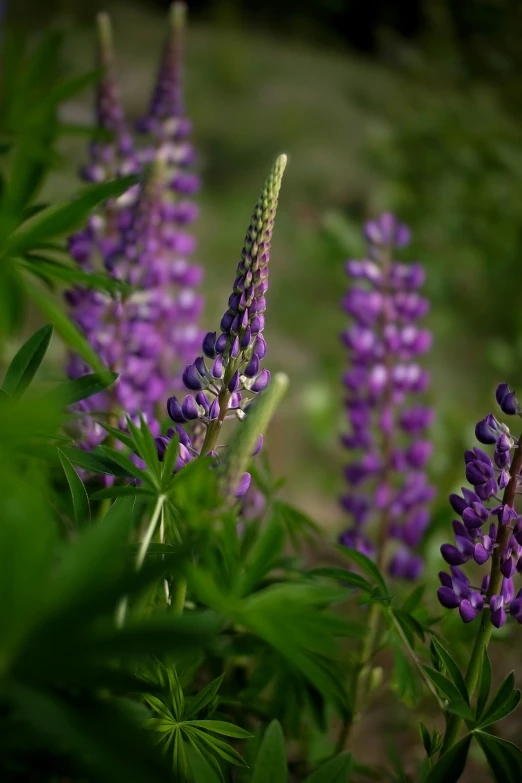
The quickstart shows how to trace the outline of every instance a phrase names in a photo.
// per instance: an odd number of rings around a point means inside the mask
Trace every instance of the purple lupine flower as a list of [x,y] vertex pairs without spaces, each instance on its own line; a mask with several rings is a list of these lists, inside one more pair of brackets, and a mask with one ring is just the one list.
[[[352,516],[352,525],[340,535],[340,542],[352,546],[383,563],[390,538],[401,542],[388,563],[389,573],[396,578],[416,579],[421,572],[422,560],[413,550],[418,546],[430,522],[430,515],[427,506],[434,497],[434,489],[427,481],[425,471],[433,447],[425,435],[433,420],[433,411],[416,399],[429,385],[429,375],[418,363],[418,357],[429,350],[431,343],[430,331],[418,326],[418,321],[428,313],[429,303],[418,291],[426,276],[419,263],[403,264],[393,259],[394,249],[406,246],[410,231],[391,214],[386,213],[366,224],[364,232],[369,244],[369,259],[346,262],[346,270],[353,283],[342,302],[344,310],[353,318],[352,323],[341,337],[349,352],[350,368],[343,379],[346,390],[345,403],[350,431],[342,437],[343,445],[354,454],[344,471],[350,490],[341,500],[342,507]],[[374,547],[364,529],[375,517],[379,518],[380,531]]]
[[[230,418],[244,419],[252,395],[264,390],[270,381],[270,372],[260,366],[267,349],[263,334],[271,239],[281,183],[287,159],[283,154],[277,159],[266,181],[250,222],[227,309],[221,320],[219,336],[216,331],[207,333],[202,341],[202,354],[184,369],[183,382],[188,393],[182,401],[173,396],[167,402],[167,413],[177,425],[195,421],[195,427],[188,448],[193,457],[214,454],[223,421]],[[250,474],[244,474],[233,491],[236,497],[245,495],[250,483]],[[263,441],[259,438],[253,453],[260,451]]]
[[[119,373],[118,381],[109,392],[91,398],[77,409],[86,416],[80,421],[80,446],[89,449],[103,441],[104,431],[89,414],[99,412],[113,424],[125,428],[124,412],[133,418],[141,410],[155,435],[160,433],[155,414],[164,406],[168,390],[181,384],[181,369],[198,347],[202,334],[197,324],[204,300],[195,289],[202,277],[201,268],[187,261],[186,256],[193,248],[194,242],[184,229],[189,210],[177,202],[169,185],[171,172],[160,149],[142,185],[132,188],[132,193],[105,205],[100,213],[91,218],[86,229],[70,238],[70,252],[86,272],[98,270],[100,266],[114,279],[128,285],[125,291],[113,297],[79,286],[65,294],[72,318],[84,333],[105,364]],[[104,72],[97,96],[97,114],[99,128],[113,133],[113,155],[104,155],[112,165],[122,150],[121,139],[132,139],[126,128],[114,79],[109,20],[106,15],[99,15],[100,59]],[[76,356],[72,356],[67,370],[72,378],[88,373],[90,369]],[[124,145],[126,159],[139,166],[130,141]],[[119,167],[108,168],[104,176],[118,177],[124,172]],[[179,216],[173,221],[173,215],[179,207]]]
[[[475,431],[478,441],[483,445],[494,446],[493,459],[478,446],[466,451],[464,456],[466,477],[474,489],[462,488],[462,495],[454,494],[450,496],[450,504],[461,519],[452,521],[456,544],[444,544],[441,548],[442,557],[450,566],[451,576],[444,572],[439,575],[442,584],[437,593],[440,603],[447,608],[458,608],[463,622],[470,622],[487,607],[490,622],[497,628],[505,624],[508,612],[522,624],[522,589],[515,598],[514,575],[522,572],[522,522],[514,507],[516,494],[522,481],[522,444],[511,435],[508,427],[491,414],[476,424]],[[497,387],[496,398],[501,410],[508,415],[522,415],[518,400],[505,383]],[[484,577],[480,588],[471,588],[468,579],[459,567],[470,561],[482,566],[489,564],[490,573]]]
[[186,113],[183,86],[183,57],[186,14],[186,5],[182,2],[174,2],[171,7],[168,33],[152,97],[147,114],[136,123],[136,129],[141,133],[148,133],[151,140],[140,152],[140,157],[145,163],[159,156],[163,162],[166,174],[165,191],[162,206],[161,218],[165,225],[163,240],[172,253],[165,271],[169,283],[177,287],[176,317],[169,322],[169,341],[184,364],[191,361],[201,342],[202,334],[196,325],[201,307],[201,300],[194,290],[202,281],[202,268],[188,260],[195,248],[195,240],[187,229],[197,218],[199,210],[192,197],[199,190],[200,182],[198,175],[192,170],[195,162],[194,148],[188,139],[192,130],[192,124]]

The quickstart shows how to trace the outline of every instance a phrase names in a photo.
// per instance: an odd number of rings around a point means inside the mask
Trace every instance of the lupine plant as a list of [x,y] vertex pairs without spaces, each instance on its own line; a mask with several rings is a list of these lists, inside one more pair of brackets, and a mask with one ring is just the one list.
[[[367,780],[434,783],[477,780],[486,769],[498,783],[522,781],[522,751],[499,735],[497,724],[517,708],[520,698],[513,673],[505,675],[501,645],[522,621],[522,521],[516,508],[522,480],[522,438],[491,412],[475,426],[479,445],[465,452],[465,486],[437,508],[428,437],[438,400],[426,403],[430,377],[418,360],[431,346],[430,332],[417,322],[429,314],[422,266],[394,258],[409,243],[409,230],[389,212],[365,224],[368,258],[346,262],[351,284],[342,306],[352,320],[342,337],[349,359],[343,379],[349,430],[342,438],[349,489],[340,502],[351,522],[335,544],[333,531],[280,497],[283,482],[270,469],[271,424],[289,387],[286,413],[298,408],[291,378],[266,366],[265,320],[274,310],[267,279],[279,279],[282,257],[274,222],[287,155],[277,156],[252,214],[223,317],[216,331],[201,332],[203,298],[195,291],[203,270],[187,260],[195,245],[187,229],[198,211],[189,199],[198,187],[183,91],[184,5],[175,3],[150,108],[131,133],[119,102],[108,16],[99,16],[99,71],[61,82],[54,34],[4,68],[20,92],[2,91],[0,246],[2,356],[9,356],[19,320],[9,301],[26,293],[51,323],[42,325],[5,363],[0,401],[0,779],[8,781],[124,781],[130,783],[354,783]],[[61,132],[58,105],[84,86],[97,83],[97,128],[79,129],[93,139],[82,175],[90,183],[74,198],[46,206],[36,201]],[[406,737],[386,754],[377,747],[374,708],[385,703]],[[451,509],[454,539],[440,546],[440,587],[426,590],[420,579],[433,580],[433,542]],[[70,353],[68,377],[59,381],[49,349],[57,330]],[[522,418],[522,406],[507,383],[499,384],[495,397],[503,416]],[[264,516],[245,513],[245,496],[252,476],[264,495]],[[66,285],[67,312],[52,289]],[[411,731],[422,714],[418,735]]]
[[[147,120],[139,127],[153,132],[153,142],[140,150],[125,122],[115,76],[110,22],[106,13],[98,16],[99,46],[98,60],[103,73],[97,88],[96,111],[98,132],[110,134],[109,140],[94,140],[90,146],[91,161],[80,173],[90,181],[99,181],[145,170],[143,184],[133,186],[119,199],[108,201],[99,213],[91,217],[86,228],[70,237],[69,248],[73,257],[86,273],[95,273],[101,265],[111,278],[126,286],[116,294],[103,293],[86,286],[78,286],[66,293],[71,317],[106,364],[120,376],[112,389],[77,406],[79,414],[106,413],[105,422],[87,414],[77,420],[81,436],[80,445],[88,450],[104,441],[108,435],[102,425],[126,427],[125,414],[135,418],[140,411],[158,435],[159,429],[157,417],[169,389],[180,375],[181,368],[195,350],[200,334],[197,323],[204,299],[194,288],[201,282],[202,268],[188,262],[187,257],[194,249],[194,240],[184,229],[198,215],[196,206],[179,195],[194,188],[194,176],[184,170],[193,160],[192,149],[184,139],[191,125],[185,114],[182,101],[180,47],[184,5],[174,4],[166,49]],[[69,377],[78,378],[90,371],[82,357],[72,354],[68,368]]]

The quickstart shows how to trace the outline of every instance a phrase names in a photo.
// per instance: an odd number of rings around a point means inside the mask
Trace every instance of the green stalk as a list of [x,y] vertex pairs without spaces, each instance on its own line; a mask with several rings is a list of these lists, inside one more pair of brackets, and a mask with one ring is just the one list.
[[[487,649],[493,629],[490,618],[490,611],[488,607],[483,610],[481,621],[466,674],[465,681],[470,701],[473,696],[479,678],[481,662],[484,649]],[[500,592],[503,577],[500,570],[501,560],[501,555],[508,543],[512,531],[510,525],[506,524],[498,528],[497,545],[492,556],[490,580],[486,601]],[[503,495],[502,504],[514,507],[517,488],[517,479],[522,468],[522,434],[514,453],[510,471],[510,478]],[[463,725],[463,719],[452,713],[448,719],[443,745],[440,752],[441,756],[457,742]]]
[[[136,562],[136,572],[141,569],[151,542],[158,524],[158,521],[162,513],[165,500],[165,495],[159,495],[149,524],[146,531],[144,539],[141,543]],[[119,628],[123,627],[128,606],[128,596],[124,596],[119,603],[116,612],[116,624]]]

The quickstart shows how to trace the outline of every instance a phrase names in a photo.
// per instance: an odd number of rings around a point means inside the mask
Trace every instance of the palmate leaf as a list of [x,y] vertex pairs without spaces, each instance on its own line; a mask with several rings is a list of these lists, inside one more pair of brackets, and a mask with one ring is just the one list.
[[154,732],[165,735],[168,747],[172,746],[174,769],[185,753],[187,743],[204,758],[218,776],[222,778],[220,767],[216,759],[221,758],[234,765],[245,766],[245,762],[235,749],[215,735],[220,735],[240,739],[249,739],[252,735],[239,727],[227,722],[209,719],[201,720],[190,720],[189,718],[215,699],[222,677],[210,683],[197,695],[186,700],[176,671],[171,667],[161,666],[160,674],[163,681],[168,680],[162,697],[147,694],[145,699],[157,715],[157,719],[147,720],[143,727]]
[[279,721],[273,720],[268,727],[261,743],[253,770],[252,783],[287,783],[287,762],[285,742],[283,732]]
[[194,744],[192,739],[188,736],[188,743],[185,749],[191,771],[194,779],[194,783],[220,783],[222,777],[213,768],[205,756]]
[[277,584],[264,589],[242,600],[233,599],[230,595],[224,594],[209,572],[194,567],[188,573],[190,584],[202,602],[227,618],[247,628],[281,653],[291,664],[299,669],[326,698],[330,698],[337,704],[348,704],[348,698],[341,684],[328,665],[328,660],[334,660],[338,654],[338,638],[345,637],[361,639],[365,633],[365,627],[351,620],[336,615],[326,609],[330,604],[343,600],[346,594],[344,590],[308,583]]
[[197,745],[206,745],[211,752],[218,755],[226,761],[236,766],[247,766],[244,760],[238,752],[229,744],[211,735],[208,731],[204,731],[194,726],[194,722],[188,722],[183,725],[184,732],[191,735]]
[[53,332],[53,325],[43,327],[33,334],[29,339],[19,350],[9,365],[1,388],[11,396],[18,398],[22,396],[34,377],[47,351]]
[[204,729],[209,732],[235,738],[246,739],[251,738],[253,735],[249,732],[228,722],[213,720],[194,720],[189,722],[192,727]]
[[206,685],[199,693],[192,697],[186,699],[185,704],[185,710],[183,714],[183,719],[187,720],[195,715],[211,702],[214,700],[223,680],[224,674],[223,674]]
[[238,595],[247,596],[261,580],[271,569],[282,552],[284,544],[284,531],[277,516],[272,516],[268,523],[263,529],[247,557],[240,575],[237,590]]

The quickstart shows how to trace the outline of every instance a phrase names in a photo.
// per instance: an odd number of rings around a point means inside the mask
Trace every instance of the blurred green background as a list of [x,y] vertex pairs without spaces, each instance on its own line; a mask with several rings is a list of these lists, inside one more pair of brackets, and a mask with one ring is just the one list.
[[[473,442],[474,423],[495,408],[493,390],[501,380],[517,385],[522,373],[522,171],[521,92],[522,56],[518,41],[522,20],[522,4],[517,0],[448,0],[267,2],[258,8],[239,2],[189,3],[186,94],[204,186],[200,196],[197,259],[206,269],[204,329],[215,328],[224,309],[252,207],[269,165],[280,151],[290,155],[274,236],[266,331],[271,371],[283,369],[290,375],[291,390],[269,433],[268,446],[275,472],[286,477],[283,495],[321,522],[334,536],[344,525],[337,503],[344,457],[337,438],[343,425],[341,376],[346,359],[338,336],[346,321],[338,304],[347,284],[343,261],[363,254],[362,221],[383,209],[393,209],[412,228],[413,240],[403,257],[423,261],[428,273],[426,292],[433,305],[427,321],[434,334],[434,346],[427,363],[432,373],[431,400],[437,410],[432,476],[439,490],[432,529],[425,543],[429,574],[434,577],[441,564],[438,546],[448,535],[450,514],[446,496],[464,481],[462,451]],[[65,67],[73,73],[90,69],[94,54],[94,13],[105,8],[112,12],[118,60],[117,67],[129,121],[141,114],[149,97],[165,30],[165,6],[153,1],[95,4],[82,0],[13,0],[8,10],[13,25],[37,31],[55,24],[68,28]],[[61,157],[47,186],[46,196],[63,198],[77,190],[76,166],[86,158],[85,138],[71,136],[60,141]],[[74,124],[92,122],[92,96],[87,92],[64,107],[63,119]],[[55,339],[54,358],[54,377],[61,375],[63,356]],[[38,315],[27,313],[24,335],[39,324]],[[381,721],[397,721],[397,716],[383,711]],[[465,637],[467,633],[457,621],[453,627]]]

